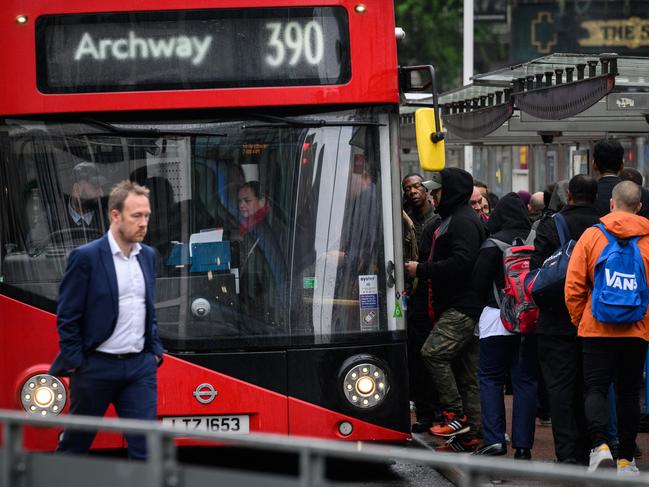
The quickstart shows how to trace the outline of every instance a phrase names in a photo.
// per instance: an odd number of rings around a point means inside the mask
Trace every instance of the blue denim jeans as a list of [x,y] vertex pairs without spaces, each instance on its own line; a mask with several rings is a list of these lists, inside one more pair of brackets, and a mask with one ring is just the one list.
[[479,375],[483,436],[485,445],[505,442],[506,423],[504,399],[505,372],[510,369],[513,392],[512,433],[512,447],[532,449],[534,439],[537,396],[537,373],[538,367],[536,337],[532,336],[510,335],[508,336],[494,336],[480,339],[480,360]]

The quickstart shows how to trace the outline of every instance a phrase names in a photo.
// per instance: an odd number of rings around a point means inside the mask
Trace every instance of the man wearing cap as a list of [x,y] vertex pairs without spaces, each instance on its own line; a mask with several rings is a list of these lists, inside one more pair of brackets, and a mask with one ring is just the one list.
[[[420,280],[416,278],[407,279],[406,286],[408,297],[407,319],[408,323],[408,349],[410,388],[411,398],[416,408],[416,421],[412,426],[413,433],[425,433],[432,425],[436,415],[436,396],[434,387],[420,355],[421,348],[431,330],[432,322],[428,312],[428,286],[426,280]],[[439,226],[440,218],[435,212],[425,184],[437,189],[441,185],[434,181],[424,181],[421,175],[412,172],[403,178],[402,185],[404,196],[404,207],[409,211],[409,215],[414,224],[419,259],[425,260],[429,257],[433,231]]]
[[87,233],[97,232],[97,237],[103,235],[106,225],[106,215],[103,214],[102,206],[103,192],[101,185],[101,179],[95,164],[88,162],[83,162],[76,165],[73,170],[73,174],[74,180],[69,198],[67,200],[66,208],[68,220],[67,227],[71,229],[79,229]]
[[406,262],[406,272],[408,276],[429,279],[432,285],[432,303],[434,308],[435,324],[421,350],[421,354],[438,392],[440,405],[444,411],[444,424],[430,428],[432,434],[449,439],[447,443],[438,447],[442,451],[468,452],[476,448],[480,431],[480,403],[477,376],[479,349],[478,338],[474,336],[474,328],[482,309],[471,284],[473,267],[485,236],[484,226],[475,211],[470,207],[469,202],[473,189],[473,177],[467,172],[458,168],[447,168],[441,171],[442,187],[432,193],[442,222],[434,234],[431,255],[427,262]]

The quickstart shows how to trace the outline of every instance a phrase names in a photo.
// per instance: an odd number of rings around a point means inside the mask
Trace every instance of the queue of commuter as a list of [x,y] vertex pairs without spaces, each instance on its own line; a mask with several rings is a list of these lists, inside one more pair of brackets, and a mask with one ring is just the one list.
[[[440,440],[434,449],[495,457],[507,454],[509,441],[516,460],[532,459],[536,418],[551,424],[557,463],[585,465],[590,472],[605,464],[616,465],[618,475],[638,475],[635,457],[641,454],[636,444],[640,415],[639,397],[649,334],[647,307],[649,300],[649,190],[642,187],[642,174],[623,165],[624,148],[615,140],[602,140],[595,145],[591,176],[581,174],[536,193],[509,193],[496,201],[485,185],[460,168],[447,168],[435,174],[435,181],[425,181],[419,174],[410,174],[402,181],[407,212],[425,225],[417,234],[418,259],[405,259],[406,277],[418,286],[411,296],[409,314],[409,348],[412,379],[411,386],[417,421],[413,425],[413,433],[428,432]],[[507,436],[504,393],[510,381],[513,394],[511,439]],[[432,202],[439,217],[423,222],[420,212],[430,215],[433,211],[423,201]],[[552,292],[535,289],[548,283]],[[428,374],[422,376],[422,361]],[[413,185],[421,190],[413,196]]]

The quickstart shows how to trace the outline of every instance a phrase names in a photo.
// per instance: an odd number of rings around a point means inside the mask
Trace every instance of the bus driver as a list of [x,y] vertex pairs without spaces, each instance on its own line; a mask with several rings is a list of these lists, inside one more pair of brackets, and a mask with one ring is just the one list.
[[273,220],[273,225],[269,224],[270,204],[260,190],[259,181],[249,181],[242,185],[238,192],[238,206],[241,219],[239,231],[241,237],[240,250],[240,300],[243,313],[271,325],[278,325],[284,322],[280,318],[283,300],[278,295],[284,287],[286,276],[286,265],[280,242],[284,232],[279,226],[277,219]]

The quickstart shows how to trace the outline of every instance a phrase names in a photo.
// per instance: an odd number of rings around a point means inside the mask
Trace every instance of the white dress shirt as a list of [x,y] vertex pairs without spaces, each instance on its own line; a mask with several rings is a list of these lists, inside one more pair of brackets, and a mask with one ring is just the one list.
[[90,226],[92,222],[94,215],[94,210],[81,214],[74,209],[69,200],[68,203],[68,210],[70,215],[74,222],[78,226],[82,225],[81,219],[86,226]]
[[145,340],[146,301],[146,290],[144,276],[137,257],[141,249],[140,244],[136,243],[127,258],[123,253],[109,229],[108,237],[116,273],[119,299],[118,319],[113,334],[96,349],[101,352],[114,354],[142,352]]

